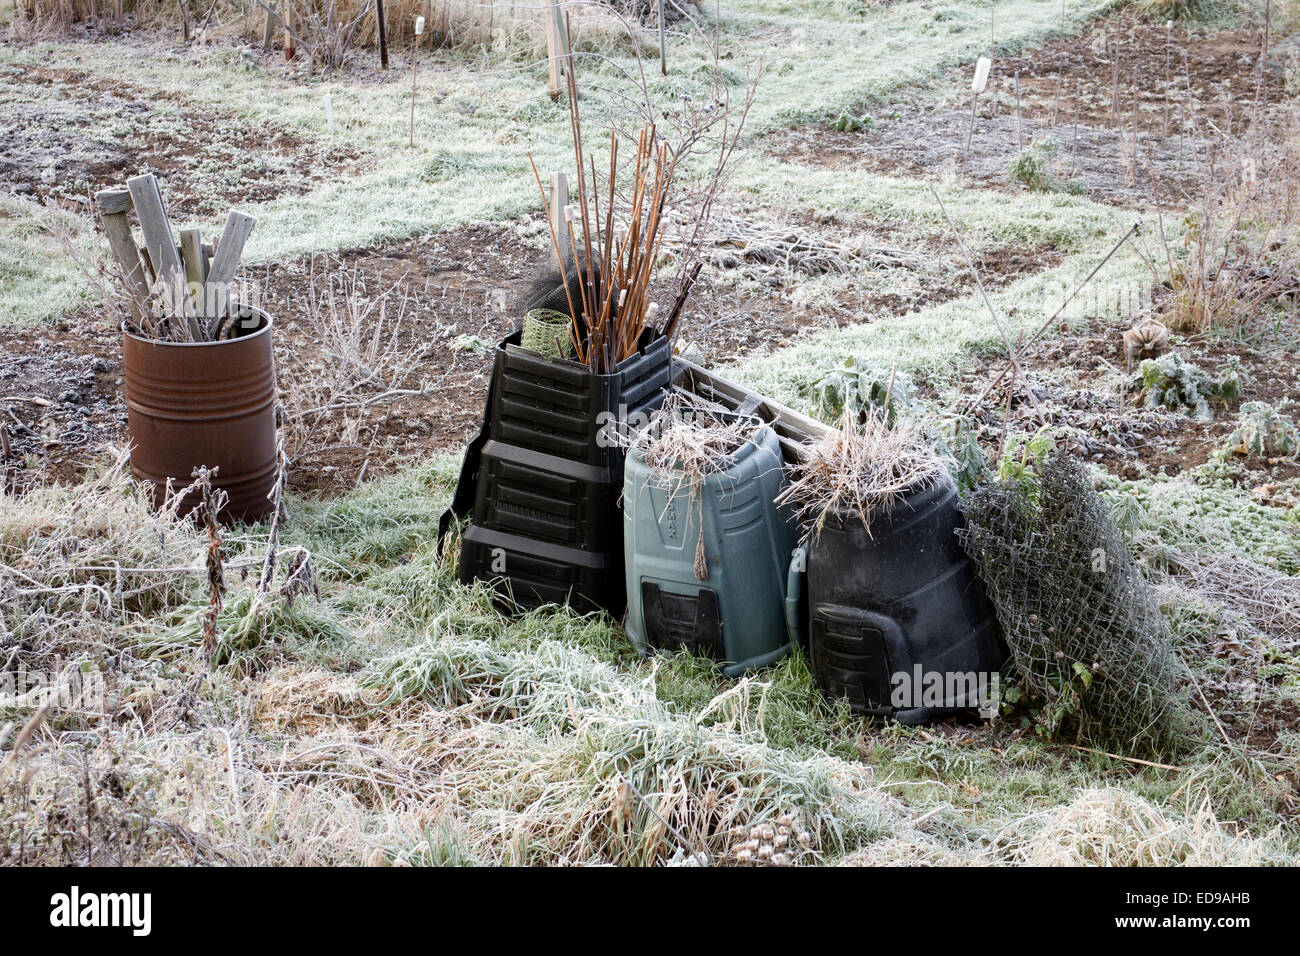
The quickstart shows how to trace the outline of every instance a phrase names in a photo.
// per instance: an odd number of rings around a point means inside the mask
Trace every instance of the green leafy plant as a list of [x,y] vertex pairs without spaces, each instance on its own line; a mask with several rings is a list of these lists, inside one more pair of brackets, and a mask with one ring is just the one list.
[[1300,431],[1292,420],[1277,408],[1265,402],[1247,402],[1240,407],[1237,424],[1227,441],[1226,451],[1230,454],[1238,454],[1267,459],[1295,459],[1300,451]]
[[982,449],[979,443],[977,430],[964,417],[953,417],[944,423],[937,446],[941,454],[950,461],[949,470],[960,491],[964,494],[977,488],[984,480],[989,469]]
[[853,359],[845,365],[830,372],[813,386],[814,398],[818,414],[828,420],[838,420],[847,412],[863,423],[867,416],[881,410],[885,411],[887,424],[892,427],[900,416],[907,417],[915,411],[917,403],[914,384],[906,373],[879,369],[860,359]]
[[1111,519],[1119,530],[1127,537],[1131,537],[1141,526],[1146,514],[1144,507],[1136,495],[1128,491],[1111,489],[1103,493],[1102,497],[1107,506]]
[[1213,419],[1213,413],[1208,400],[1215,397],[1227,403],[1239,399],[1244,391],[1245,379],[1237,359],[1233,357],[1220,366],[1217,377],[1213,377],[1198,366],[1183,359],[1179,353],[1172,352],[1158,358],[1143,360],[1133,386],[1140,389],[1140,398],[1145,406],[1152,409],[1163,407],[1173,410],[1185,410],[1199,420],[1208,421]]
[[856,132],[873,130],[875,126],[875,120],[869,115],[855,115],[842,111],[831,124],[832,128],[840,132]]
[[1051,430],[1043,426],[1032,436],[1022,433],[1013,434],[1007,440],[997,470],[998,481],[1013,481],[1023,489],[1030,502],[1037,503],[1038,479],[1042,465],[1057,446]]
[[1057,142],[1050,137],[1036,141],[1018,154],[1009,167],[1008,174],[1011,181],[1028,189],[1033,192],[1064,193],[1072,195],[1082,195],[1086,190],[1086,183],[1080,178],[1067,181],[1060,180],[1052,171],[1052,160],[1059,148]]

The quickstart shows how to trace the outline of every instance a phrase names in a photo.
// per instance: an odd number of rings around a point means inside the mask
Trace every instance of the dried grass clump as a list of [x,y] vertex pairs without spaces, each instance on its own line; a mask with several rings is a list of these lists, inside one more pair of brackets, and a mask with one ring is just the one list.
[[811,448],[809,456],[795,470],[793,480],[777,499],[778,505],[793,504],[800,521],[816,535],[828,520],[855,515],[869,531],[875,516],[889,513],[902,496],[928,487],[944,478],[946,471],[943,460],[926,441],[921,428],[914,420],[904,419],[891,428],[880,415],[868,415],[860,426],[851,414],[845,414],[837,428]]
[[[420,45],[425,49],[486,50],[512,59],[547,57],[546,28],[549,7],[541,0],[514,2],[510,0],[385,0],[385,16],[389,49],[397,56],[410,53],[416,17],[427,19]],[[347,59],[358,47],[376,49],[378,38],[372,0],[293,0],[293,30],[305,50],[323,65],[338,67],[344,62],[331,63],[319,54],[341,49]],[[619,5],[600,2],[571,2],[564,6],[569,15],[572,48],[579,53],[610,54],[629,47],[635,22],[620,15]],[[241,30],[248,40],[261,41],[266,13],[259,4],[248,5]],[[278,23],[274,36],[281,35]]]
[[130,481],[125,451],[100,475],[76,487],[54,486],[36,489],[20,496],[0,492],[0,640],[12,636],[45,655],[74,643],[105,639],[115,620],[126,614],[154,614],[188,601],[195,592],[197,562],[204,543],[200,529],[176,518],[181,496],[173,496],[166,507],[155,511],[145,490]]
[[1270,113],[1257,107],[1248,118],[1251,127],[1246,136],[1214,143],[1203,171],[1204,188],[1177,229],[1168,229],[1161,217],[1154,245],[1143,241],[1141,253],[1156,283],[1169,291],[1158,300],[1159,317],[1171,330],[1201,332],[1222,328],[1235,334],[1254,333],[1295,318],[1300,297],[1300,245],[1295,238],[1300,225],[1300,114],[1293,106]]
[[[429,741],[427,754],[438,763],[449,798],[454,796],[457,828],[475,857],[497,863],[547,864],[578,863],[654,864],[704,854],[711,863],[734,857],[738,831],[769,825],[779,831],[781,817],[791,813],[801,821],[789,859],[811,862],[864,840],[894,833],[906,815],[901,806],[873,783],[870,769],[819,753],[805,757],[767,744],[763,724],[765,686],[749,681],[728,689],[696,713],[682,713],[659,699],[654,680],[626,673],[558,640],[541,640],[515,649],[461,636],[468,622],[447,622],[425,643],[376,662],[361,675],[361,683],[384,697],[375,704],[386,709],[412,697],[456,714],[464,729]],[[536,616],[519,622],[523,628],[545,623]]]
[[653,476],[675,492],[684,489],[697,490],[709,476],[727,471],[733,455],[750,442],[756,442],[766,426],[757,418],[718,414],[713,406],[695,396],[677,392],[668,397],[650,425],[622,439],[631,452],[642,457]]
[[1261,566],[1241,556],[1226,557],[1217,555],[1178,552],[1169,557],[1169,572],[1174,581],[1233,615],[1242,618],[1254,629],[1282,641],[1285,648],[1300,649],[1300,577]]
[[1068,805],[1022,818],[997,837],[992,851],[1008,855],[1013,862],[1037,866],[1224,866],[1257,865],[1263,862],[1263,846],[1246,835],[1232,832],[1217,819],[1207,797],[1187,819],[1172,815],[1134,793],[1116,788],[1082,790]]

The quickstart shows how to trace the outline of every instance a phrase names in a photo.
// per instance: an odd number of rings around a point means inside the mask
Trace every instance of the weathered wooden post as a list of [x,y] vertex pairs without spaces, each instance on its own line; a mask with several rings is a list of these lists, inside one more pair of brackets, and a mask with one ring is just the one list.
[[380,50],[381,68],[385,70],[388,68],[388,56],[386,27],[384,11],[383,0],[375,0],[376,8],[376,16],[378,39]]
[[133,205],[129,189],[119,186],[98,191],[95,197],[104,231],[109,241],[110,248],[124,274],[128,288],[132,293],[128,304],[136,320],[143,320],[145,305],[149,298],[148,284],[132,234],[127,214]]
[[264,28],[263,43],[263,47],[265,51],[270,51],[273,43],[273,38],[274,26],[277,16],[273,11],[276,6],[274,3],[268,3],[265,9],[266,13]]
[[[558,237],[563,231],[562,227],[564,211],[569,204],[569,191],[567,174],[559,172],[550,173],[550,193],[547,214]],[[552,265],[558,269],[561,264],[553,243],[551,251]]]
[[557,0],[547,0],[546,33],[547,37],[548,67],[550,95],[553,100],[558,100],[561,92],[561,60],[563,56],[563,44],[561,38],[561,14]]
[[292,24],[293,0],[283,0],[284,50],[284,57],[286,61],[291,61],[296,53],[292,33]]

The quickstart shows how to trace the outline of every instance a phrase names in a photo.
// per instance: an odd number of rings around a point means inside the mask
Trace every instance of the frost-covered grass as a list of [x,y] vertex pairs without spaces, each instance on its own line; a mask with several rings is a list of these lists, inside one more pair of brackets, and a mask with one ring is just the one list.
[[[567,155],[567,111],[547,97],[544,61],[520,62],[489,50],[424,55],[413,150],[406,145],[411,93],[402,69],[395,68],[387,81],[354,82],[326,75],[306,82],[283,78],[275,60],[252,61],[231,46],[180,50],[130,42],[47,42],[0,45],[0,66],[69,67],[107,81],[120,78],[154,93],[229,114],[237,124],[275,122],[306,138],[327,139],[325,95],[332,96],[336,140],[364,152],[368,170],[300,197],[287,197],[246,209],[260,218],[247,257],[257,261],[361,245],[487,220],[512,219],[540,203],[526,158],[531,151],[542,169],[561,168]],[[828,199],[816,186],[831,174],[811,173],[792,191],[800,171],[776,166],[756,156],[763,131],[821,119],[923,79],[988,48],[988,9],[977,3],[872,4],[736,0],[723,6],[721,64],[735,95],[762,59],[768,63],[750,119],[750,135],[736,179],[747,193],[779,205],[816,206]],[[670,76],[647,69],[649,87],[657,102],[667,107],[684,95],[703,96],[711,55],[698,36],[683,32],[670,37]],[[1006,0],[998,6],[998,46],[1011,49],[1061,29],[1057,0]],[[594,122],[610,102],[608,89],[630,90],[631,57],[585,58],[581,67],[589,117]],[[1065,26],[1072,31],[1108,4],[1072,5]],[[874,199],[862,194],[850,201],[854,208],[885,210],[894,203],[887,191]],[[900,207],[917,204],[914,190],[896,200]]]
[[[981,296],[975,293],[904,316],[881,316],[859,325],[814,334],[792,346],[728,370],[728,374],[749,387],[807,413],[814,413],[812,386],[830,369],[858,357],[864,365],[922,375],[941,380],[980,355],[1005,354],[1002,335]],[[1075,240],[1082,248],[1057,267],[1021,278],[989,296],[1011,342],[1031,334],[1062,305],[1128,226],[1116,216],[1111,221],[1112,232],[1104,233],[1105,216],[1100,214],[1094,230]],[[1137,256],[1128,251],[1114,256],[1086,293],[1075,300],[1062,316],[1062,321],[1083,322],[1087,313],[1117,288],[1136,300],[1150,284],[1150,274]]]
[[[231,572],[215,666],[201,658],[203,536],[192,527],[162,527],[122,479],[0,501],[0,562],[3,626],[23,651],[111,676],[108,716],[58,709],[46,715],[49,748],[27,755],[21,776],[0,780],[0,853],[20,827],[41,861],[84,860],[80,842],[88,831],[100,861],[279,863],[683,863],[702,850],[711,862],[730,862],[753,827],[789,825],[796,863],[1197,864],[1295,862],[1300,842],[1279,763],[1300,756],[1300,734],[1282,735],[1268,761],[1227,751],[1207,734],[1172,769],[1142,766],[1041,741],[1014,723],[917,729],[868,723],[818,695],[801,656],[738,683],[719,679],[704,662],[684,656],[642,661],[610,619],[553,609],[507,618],[433,553],[437,525],[459,463],[447,456],[333,500],[293,502],[282,545],[311,549],[322,596],[255,601],[252,582]],[[306,137],[325,138],[324,93],[332,93],[338,137],[366,155],[362,174],[259,207],[252,257],[270,259],[517,216],[537,204],[524,153],[547,169],[564,159],[564,110],[545,97],[542,65],[490,50],[424,59],[415,149],[405,146],[409,89],[396,69],[392,81],[288,80],[226,48],[179,52],[96,43],[0,45],[0,65],[72,65],[257,123],[275,121]],[[754,209],[882,224],[938,244],[949,231],[924,182],[783,163],[761,151],[763,132],[832,115],[969,59],[987,45],[988,7],[972,3],[747,0],[724,7],[724,65],[737,83],[755,49],[774,54],[732,181],[732,200]],[[978,294],[904,316],[871,315],[729,371],[745,384],[811,411],[809,387],[825,366],[853,358],[941,381],[1003,346]],[[1010,336],[1034,330],[1129,225],[1128,217],[1081,199],[938,186],[975,254],[1001,244],[1056,247],[1065,261],[992,294]],[[1296,511],[1250,501],[1245,491],[1201,477],[1126,483],[1144,508],[1140,531],[1152,549],[1208,550],[1294,572]],[[51,319],[73,308],[81,294],[50,215],[89,249],[98,245],[83,219],[0,198],[0,321]],[[1058,28],[1057,0],[1009,0],[998,7],[999,43],[1022,44]],[[1173,609],[1179,643],[1202,678],[1222,676],[1208,649],[1222,630],[1212,610]],[[1294,653],[1274,643],[1256,675],[1292,693],[1300,671]],[[1139,292],[1150,276],[1127,252],[1106,267],[1102,289]],[[667,89],[698,81],[703,48],[675,41]],[[238,529],[229,546],[235,563],[259,556],[266,528]],[[114,570],[150,564],[195,568],[131,593],[149,575]],[[588,88],[595,109],[614,67],[591,61]],[[88,779],[103,781],[94,827],[80,817]],[[0,709],[0,727],[32,718],[31,701]],[[61,589],[57,595],[28,594],[33,576]],[[1069,320],[1096,313],[1094,297]]]
[[[972,743],[963,727],[916,729],[872,725],[819,698],[801,657],[739,683],[720,680],[704,663],[686,656],[643,662],[608,619],[553,610],[503,618],[482,591],[457,585],[454,564],[436,561],[433,530],[451,489],[456,461],[445,457],[330,502],[295,502],[286,544],[312,548],[323,595],[250,608],[250,584],[231,576],[220,663],[210,667],[200,656],[199,619],[206,602],[200,574],[174,580],[141,607],[112,590],[114,563],[138,565],[157,553],[160,530],[139,496],[123,495],[106,532],[97,514],[116,480],[0,504],[0,540],[77,530],[84,552],[63,547],[50,570],[87,588],[108,585],[112,615],[68,592],[59,606],[70,623],[64,657],[109,667],[109,717],[56,710],[48,715],[51,746],[21,761],[22,777],[0,782],[0,846],[22,826],[35,859],[54,862],[69,851],[80,861],[85,779],[115,781],[96,786],[95,859],[261,863],[681,863],[702,852],[712,862],[731,862],[752,828],[789,826],[792,862],[1133,863],[1281,862],[1294,857],[1298,834],[1275,823],[1280,791],[1268,774],[1244,772],[1208,745],[1179,772],[1138,766],[1039,743],[1002,724]],[[173,527],[168,564],[201,550],[201,533]],[[244,529],[232,545],[235,561],[258,552],[265,530]],[[70,579],[61,569],[93,555],[94,570]],[[31,704],[0,715],[20,723],[32,715]],[[10,601],[8,624],[20,623],[24,609]],[[60,512],[81,517],[51,524]]]
[[55,319],[76,308],[85,299],[87,282],[68,254],[67,244],[81,251],[87,261],[93,262],[98,255],[96,237],[91,234],[88,221],[58,208],[44,208],[21,198],[0,194],[0,327],[11,325],[25,326]]

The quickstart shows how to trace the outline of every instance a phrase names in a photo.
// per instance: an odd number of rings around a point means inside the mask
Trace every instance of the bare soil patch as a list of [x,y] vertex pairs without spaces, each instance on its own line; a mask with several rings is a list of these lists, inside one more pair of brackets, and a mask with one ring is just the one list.
[[322,182],[356,174],[363,164],[361,153],[349,147],[313,142],[275,124],[253,124],[185,103],[181,116],[157,105],[161,96],[118,80],[109,81],[70,69],[0,68],[0,189],[39,201],[50,199],[85,205],[90,193],[146,170],[163,178],[170,207],[187,216],[211,216],[236,204],[268,202],[280,196],[304,194]]
[[[1132,322],[1097,318],[1087,325],[1040,341],[1024,351],[1020,358],[1049,423],[1077,428],[1074,450],[1126,480],[1161,472],[1174,475],[1206,463],[1223,446],[1236,425],[1238,410],[1243,402],[1262,401],[1275,405],[1300,394],[1300,362],[1293,343],[1267,339],[1253,346],[1215,334],[1175,335],[1172,350],[1213,375],[1230,357],[1239,362],[1244,381],[1244,396],[1230,403],[1211,398],[1212,421],[1200,421],[1173,410],[1146,409],[1139,401],[1137,391],[1120,388],[1120,381],[1137,377],[1136,363],[1130,373],[1122,335]],[[1300,462],[1240,458],[1252,492],[1300,475]],[[970,398],[978,396],[1006,363],[994,357],[962,377],[962,391]],[[1012,421],[1021,429],[1036,429],[1035,408],[1022,384],[1018,383],[1011,400]],[[1000,385],[979,412],[986,425],[1000,430],[1007,398]]]
[[[122,398],[120,346],[111,336],[65,326],[42,334],[9,332],[6,336],[6,350],[0,360],[0,468],[10,488],[21,490],[49,480],[76,480],[107,446],[125,441],[125,406]],[[7,444],[8,457],[1,453]]]
[[[968,70],[954,70],[923,98],[874,108],[868,128],[848,133],[826,124],[788,132],[771,147],[782,158],[825,165],[852,164],[888,174],[947,175],[967,184],[1019,190],[1007,173],[1018,152],[1038,140],[1051,139],[1057,146],[1051,172],[1063,182],[1077,178],[1091,199],[1125,206],[1186,204],[1197,196],[1205,184],[1214,145],[1245,135],[1258,103],[1274,106],[1287,102],[1284,84],[1285,45],[1270,58],[1267,88],[1260,84],[1261,34],[1254,30],[1196,31],[1177,24],[1171,31],[1122,11],[1097,23],[1079,38],[1054,41],[1021,56],[997,58],[972,128]],[[1267,121],[1271,140],[1285,132],[1285,118],[1274,111]],[[1020,109],[1017,117],[1015,85],[1019,75]]]
[[[337,493],[437,453],[458,453],[480,425],[490,375],[493,347],[520,322],[517,305],[546,259],[545,223],[536,216],[509,223],[483,223],[394,243],[255,267],[247,273],[276,322],[275,342],[283,398],[299,439],[289,485],[297,493]],[[847,287],[811,307],[793,301],[812,275],[736,248],[734,264],[706,266],[684,319],[682,340],[699,349],[706,364],[724,364],[789,345],[802,334],[922,308],[970,292],[974,284],[955,251],[937,240],[921,241],[875,224],[807,220],[781,227],[839,242],[867,236],[867,249],[895,249],[906,256],[907,265],[888,258],[850,260],[871,281],[865,290]],[[0,413],[9,421],[13,463],[25,485],[79,477],[106,445],[126,442],[119,334],[98,311],[88,308],[53,330],[12,336],[0,367],[0,396],[33,395],[53,405],[0,401]],[[385,308],[391,315],[404,298],[407,304],[398,335],[403,355],[418,356],[421,380],[432,384],[427,394],[328,410],[305,409],[292,393],[295,376],[321,370],[333,360],[333,343],[322,341],[308,316],[309,287],[331,274],[348,274],[370,298],[387,294]],[[980,258],[985,286],[999,288],[1029,271],[1054,266],[1062,257],[1053,248],[997,247]]]

